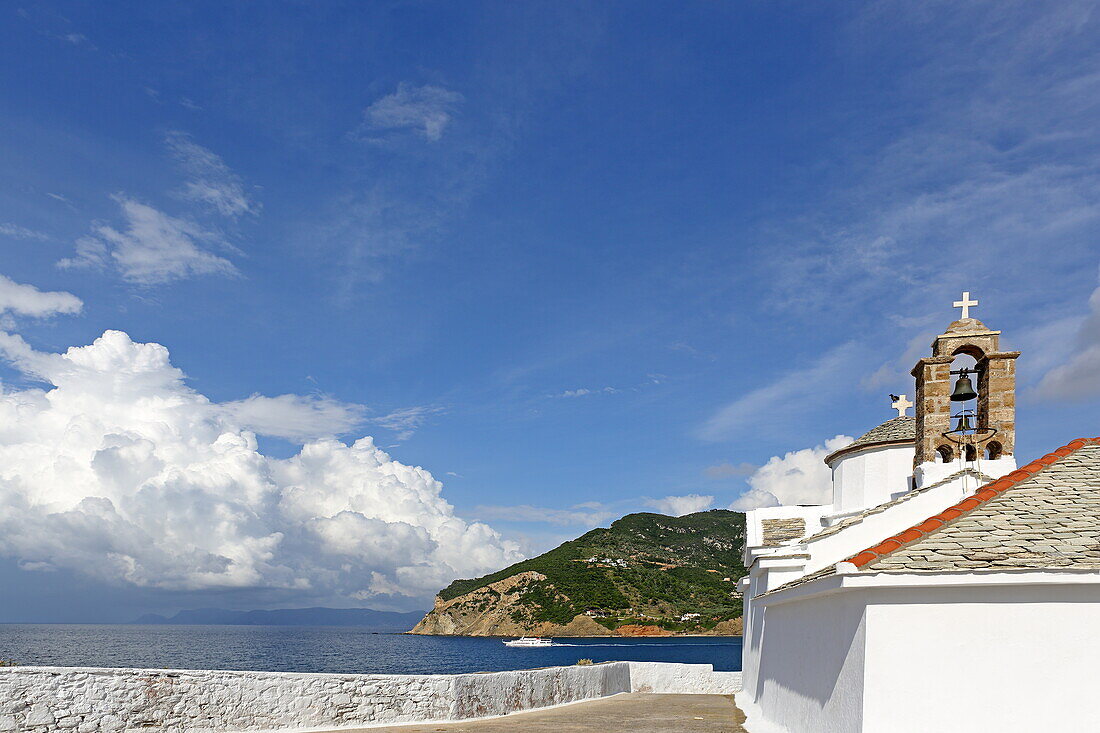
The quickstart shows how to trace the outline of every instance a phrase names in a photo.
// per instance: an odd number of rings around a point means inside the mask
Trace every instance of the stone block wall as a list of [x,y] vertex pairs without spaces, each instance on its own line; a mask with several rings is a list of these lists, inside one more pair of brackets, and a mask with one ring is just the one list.
[[776,546],[790,540],[801,538],[805,533],[805,520],[801,517],[790,517],[792,518],[768,519],[763,519],[761,523],[762,533],[762,545],[767,546]]
[[911,372],[916,379],[916,411],[914,467],[929,462],[936,462],[940,460],[939,448],[946,444],[953,452],[954,446],[941,435],[950,429],[950,418],[951,404],[949,399],[952,388],[952,383],[950,374],[952,357],[948,356],[943,357],[935,356],[922,358]]
[[1015,404],[1016,372],[1015,363],[1021,352],[995,352],[987,355],[981,363],[978,410],[980,425],[997,429],[997,433],[992,439],[1000,447],[999,454],[1005,456],[1014,455],[1015,433]]

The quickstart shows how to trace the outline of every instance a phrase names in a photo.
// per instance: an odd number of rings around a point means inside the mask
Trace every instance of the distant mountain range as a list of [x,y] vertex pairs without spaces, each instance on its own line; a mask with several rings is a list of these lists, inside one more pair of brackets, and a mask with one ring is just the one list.
[[187,610],[181,611],[170,617],[154,614],[146,614],[135,620],[134,624],[163,625],[271,625],[294,626],[347,626],[366,627],[376,631],[403,632],[412,628],[423,617],[423,612],[391,612],[368,609],[341,609],[314,607],[312,608],[240,611],[212,608]]

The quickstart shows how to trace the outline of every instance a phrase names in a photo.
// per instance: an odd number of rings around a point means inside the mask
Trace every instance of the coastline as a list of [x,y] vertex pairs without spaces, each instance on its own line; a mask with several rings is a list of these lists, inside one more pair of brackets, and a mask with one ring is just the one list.
[[455,611],[444,606],[432,610],[412,629],[406,633],[413,635],[495,637],[505,638],[525,636],[550,637],[592,637],[615,638],[740,636],[744,630],[741,617],[719,622],[710,630],[669,630],[655,623],[649,624],[627,623],[612,629],[585,615],[578,615],[565,625],[547,622],[532,624],[522,624],[489,616],[485,614],[474,616]]
[[[528,636],[539,636],[546,638],[590,639],[601,640],[617,639],[676,638],[743,638],[743,634],[705,633],[694,633],[672,632],[660,634],[618,634],[612,633],[604,635],[574,634],[536,634],[532,632]],[[410,630],[403,632],[399,632],[400,635],[413,636],[447,638],[464,638],[509,639],[516,638],[525,634],[453,634],[414,632]]]

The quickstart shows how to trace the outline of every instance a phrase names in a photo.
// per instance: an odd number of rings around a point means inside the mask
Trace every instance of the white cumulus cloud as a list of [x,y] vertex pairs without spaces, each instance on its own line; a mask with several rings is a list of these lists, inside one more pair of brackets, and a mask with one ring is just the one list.
[[454,115],[455,109],[464,99],[461,94],[435,85],[414,86],[401,81],[396,91],[375,101],[364,112],[365,127],[376,130],[394,130],[409,129],[416,130],[430,141],[438,141]]
[[57,314],[72,314],[82,311],[83,302],[73,294],[62,291],[43,292],[32,285],[18,283],[0,274],[0,314],[11,314],[24,315],[41,318]]
[[45,383],[43,388],[14,389],[0,383],[0,555],[18,559],[26,568],[69,568],[112,583],[168,590],[266,589],[317,602],[335,603],[398,595],[424,600],[456,577],[473,577],[522,559],[516,548],[488,525],[461,520],[441,494],[442,485],[425,469],[398,463],[366,436],[349,445],[328,437],[309,441],[292,457],[277,460],[260,452],[250,425],[269,433],[304,436],[314,432],[335,432],[355,419],[358,411],[319,398],[257,398],[218,404],[189,387],[161,344],[133,342],[125,333],[109,330],[91,344],[58,354],[36,351],[18,336],[0,332],[0,355],[18,370]]
[[834,451],[851,443],[853,438],[843,435],[837,435],[818,446],[789,452],[782,456],[773,456],[747,479],[750,488],[730,505],[731,509],[742,511],[768,506],[805,504],[810,505],[831,503],[832,499],[831,472],[823,459]]
[[650,499],[645,502],[646,506],[656,509],[659,513],[677,517],[692,513],[703,511],[710,508],[713,503],[714,497],[710,495],[689,494],[680,496],[668,496],[658,499]]
[[208,245],[228,246],[217,233],[209,231],[192,222],[172,217],[150,206],[120,195],[115,197],[121,208],[126,224],[121,230],[105,224],[94,225],[92,234],[76,240],[76,257],[60,260],[60,267],[96,267],[117,269],[124,279],[137,284],[154,285],[192,276],[209,274],[234,275],[238,272],[230,261],[209,251]]

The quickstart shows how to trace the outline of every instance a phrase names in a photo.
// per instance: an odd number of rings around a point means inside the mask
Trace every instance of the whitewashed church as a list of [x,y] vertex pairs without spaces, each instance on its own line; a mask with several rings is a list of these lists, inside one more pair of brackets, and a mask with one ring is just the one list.
[[968,314],[977,303],[964,293],[961,316],[932,342],[932,353],[915,364],[915,402],[901,395],[893,402],[898,414],[825,459],[832,471],[833,504],[759,509],[747,514],[745,564],[749,571],[740,586],[745,598],[744,689],[737,701],[749,714],[750,730],[828,733],[867,732],[1100,731],[1100,459],[1100,438],[1078,439],[1018,468],[1015,456],[1015,351],[1001,351],[999,334]]

